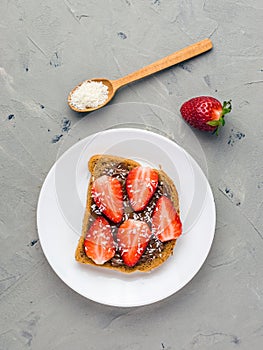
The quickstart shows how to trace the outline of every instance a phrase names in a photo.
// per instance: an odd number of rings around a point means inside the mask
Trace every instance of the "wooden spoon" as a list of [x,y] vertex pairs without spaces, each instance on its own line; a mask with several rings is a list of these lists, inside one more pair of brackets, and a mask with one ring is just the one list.
[[142,68],[119,79],[115,80],[111,80],[104,78],[98,78],[92,79],[90,81],[101,82],[108,87],[108,97],[106,101],[102,104],[96,107],[88,107],[84,109],[80,109],[76,107],[71,104],[71,97],[74,92],[83,82],[76,86],[70,93],[68,97],[68,103],[70,108],[75,111],[80,112],[90,112],[98,109],[104,106],[109,103],[114,96],[117,90],[125,85],[160,71],[178,63],[182,62],[205,52],[210,50],[213,46],[210,39],[205,39],[201,41],[196,43],[195,43],[180,50],[151,64]]

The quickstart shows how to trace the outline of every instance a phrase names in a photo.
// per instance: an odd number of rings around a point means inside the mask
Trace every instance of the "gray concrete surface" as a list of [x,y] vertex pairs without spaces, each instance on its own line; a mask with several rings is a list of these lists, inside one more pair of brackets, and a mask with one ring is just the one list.
[[[1,110],[0,147],[1,188],[0,221],[1,254],[0,279],[0,350],[42,349],[67,350],[76,348],[95,349],[159,350],[188,349],[201,350],[262,349],[263,337],[263,259],[262,198],[263,184],[262,149],[263,37],[262,33],[263,5],[262,0],[183,0],[144,0],[79,1],[67,0],[2,0],[0,4],[1,13],[0,26],[0,106]],[[95,113],[82,117],[69,110],[66,103],[67,94],[74,85],[86,78],[103,76],[115,79],[205,37],[210,37],[215,48],[209,53],[122,89],[114,99],[114,103],[138,102],[153,103],[167,108],[177,114],[183,101],[193,96],[208,94],[223,100],[229,98],[233,99],[233,111],[219,137],[215,137],[194,131],[204,150],[208,166],[208,176],[215,198],[217,209],[217,222],[215,238],[211,251],[203,267],[191,282],[179,292],[165,300],[148,306],[133,308],[117,308],[101,305],[83,298],[67,287],[55,274],[47,262],[40,247],[36,225],[36,207],[40,188],[50,168],[56,159],[61,142],[67,138],[69,126],[74,137],[74,127],[81,118],[93,129],[104,128],[103,118],[98,120]],[[108,126],[130,121],[128,117],[113,116]],[[161,122],[162,131],[173,135],[173,124]],[[159,127],[157,120],[151,118],[151,125]]]

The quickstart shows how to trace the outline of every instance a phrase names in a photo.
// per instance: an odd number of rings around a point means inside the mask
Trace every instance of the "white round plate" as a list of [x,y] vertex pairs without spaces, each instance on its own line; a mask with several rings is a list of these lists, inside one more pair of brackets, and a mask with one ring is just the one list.
[[[45,255],[49,263],[58,276],[71,288],[83,296],[100,303],[114,306],[127,307],[146,305],[163,299],[178,291],[194,277],[204,262],[209,252],[213,240],[215,228],[215,205],[211,189],[205,176],[200,168],[190,155],[173,141],[155,133],[138,129],[124,128],[104,131],[87,137],[74,145],[61,156],[51,169],[46,178],[40,193],[37,211],[37,223],[40,242]],[[87,162],[92,155],[101,153],[112,154],[134,159],[145,165],[149,165],[156,168],[160,166],[171,178],[178,189],[183,227],[183,233],[178,240],[174,250],[174,254],[160,267],[148,273],[137,272],[130,274],[124,274],[117,271],[76,263],[74,256],[81,230],[82,221],[85,209],[86,193],[89,177],[87,166]]]

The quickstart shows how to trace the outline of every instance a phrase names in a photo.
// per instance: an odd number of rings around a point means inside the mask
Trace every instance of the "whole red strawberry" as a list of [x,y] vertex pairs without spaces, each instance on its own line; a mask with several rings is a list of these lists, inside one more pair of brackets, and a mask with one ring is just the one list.
[[212,131],[218,135],[219,128],[225,124],[224,116],[231,111],[232,107],[231,105],[231,101],[224,101],[223,105],[216,99],[212,97],[208,96],[199,96],[191,99],[185,102],[181,107],[180,111],[183,118],[192,126],[200,130],[207,131]]

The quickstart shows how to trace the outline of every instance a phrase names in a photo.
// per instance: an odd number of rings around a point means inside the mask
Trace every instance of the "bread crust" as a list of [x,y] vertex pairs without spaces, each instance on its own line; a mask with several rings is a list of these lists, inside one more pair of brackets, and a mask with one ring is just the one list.
[[[89,223],[89,219],[91,216],[91,207],[92,203],[91,190],[93,182],[97,177],[101,176],[102,169],[109,164],[125,164],[129,170],[141,165],[139,163],[133,160],[110,155],[98,155],[91,157],[88,163],[88,168],[91,174],[90,180],[87,192],[86,208],[83,220],[82,230],[82,234],[80,238],[76,249],[75,256],[76,261],[83,264],[86,264],[119,271],[125,273],[129,273],[137,271],[148,272],[156,268],[161,265],[173,254],[173,250],[177,240],[172,240],[164,243],[164,248],[161,255],[149,261],[143,262],[138,262],[135,266],[131,267],[125,266],[127,265],[113,266],[109,261],[100,266],[96,264],[86,255],[84,247],[84,242]],[[176,188],[173,182],[163,170],[159,169],[154,169],[158,172],[159,180],[163,182],[168,190],[170,198],[176,210],[180,215],[178,195]]]

